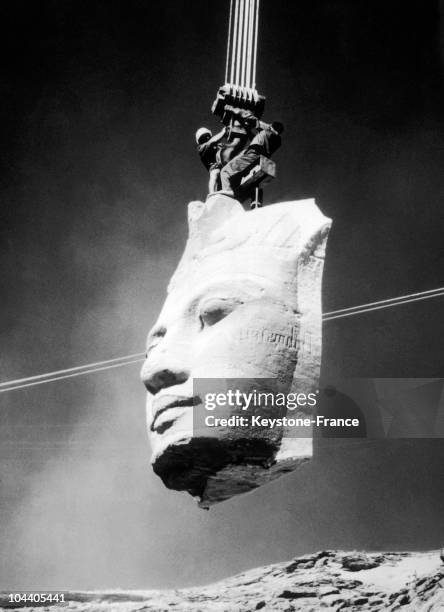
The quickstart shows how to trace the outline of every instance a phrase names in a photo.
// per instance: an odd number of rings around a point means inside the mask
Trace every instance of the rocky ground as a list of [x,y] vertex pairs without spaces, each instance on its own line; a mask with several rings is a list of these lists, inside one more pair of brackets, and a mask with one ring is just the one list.
[[209,612],[292,611],[315,612],[329,610],[349,612],[370,610],[377,611],[382,610],[408,612],[444,611],[444,566],[438,551],[425,553],[368,553],[323,551],[286,562],[253,569],[239,575],[207,586],[174,590],[83,592],[71,592],[66,595],[69,605],[26,609],[59,611],[68,610],[78,612],[124,612],[141,611],[152,612],[175,611]]

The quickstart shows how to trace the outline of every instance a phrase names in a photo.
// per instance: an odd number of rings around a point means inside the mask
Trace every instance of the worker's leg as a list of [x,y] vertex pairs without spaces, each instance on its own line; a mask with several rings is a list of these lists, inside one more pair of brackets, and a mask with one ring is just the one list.
[[246,151],[232,159],[221,171],[221,176],[222,190],[228,190],[236,188],[239,184],[244,170],[255,163],[260,156],[254,151]]
[[230,185],[230,181],[232,173],[232,171],[230,167],[230,163],[227,164],[227,165],[223,167],[220,174],[221,188],[224,192],[231,189]]
[[208,189],[210,194],[218,190],[219,189],[219,185],[220,169],[218,168],[214,168],[209,170],[209,185]]
[[220,174],[221,188],[224,191],[230,190],[230,181],[232,173],[232,171],[230,167],[230,163],[229,163],[223,167]]

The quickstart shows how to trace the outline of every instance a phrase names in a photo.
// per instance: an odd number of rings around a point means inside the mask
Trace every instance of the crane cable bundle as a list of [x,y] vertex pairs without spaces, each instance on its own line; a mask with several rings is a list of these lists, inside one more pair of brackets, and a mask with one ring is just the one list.
[[260,0],[234,0],[234,8],[233,5],[233,0],[231,0],[230,7],[227,52],[225,79],[224,83],[255,90],[256,88],[256,72],[258,29],[259,5]]
[[212,107],[213,114],[219,116],[225,124],[229,123],[229,118],[225,116],[225,106],[230,105],[252,111],[258,119],[262,116],[265,104],[265,97],[260,95],[256,88],[256,74],[258,41],[259,7],[260,0],[231,0],[230,5],[226,62],[225,77],[225,83],[219,90]]

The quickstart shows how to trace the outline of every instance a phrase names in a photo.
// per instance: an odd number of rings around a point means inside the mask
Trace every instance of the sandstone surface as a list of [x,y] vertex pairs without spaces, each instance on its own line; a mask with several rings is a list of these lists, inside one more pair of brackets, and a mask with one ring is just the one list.
[[[440,561],[439,551],[423,553],[409,553],[391,552],[377,553],[322,551],[288,561],[254,569],[207,586],[174,590],[79,592],[67,592],[68,607],[54,606],[46,609],[56,612],[67,610],[74,612],[164,612],[172,611],[191,612],[252,612],[256,610],[290,612],[365,612],[369,611],[410,612],[436,612],[444,610],[444,564]],[[30,611],[43,609],[26,607]]]

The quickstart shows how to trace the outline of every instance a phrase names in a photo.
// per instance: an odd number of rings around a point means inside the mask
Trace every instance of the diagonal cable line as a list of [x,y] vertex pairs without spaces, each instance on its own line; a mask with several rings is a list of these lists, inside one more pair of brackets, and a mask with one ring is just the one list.
[[393,298],[386,299],[357,306],[354,307],[344,308],[322,314],[324,319],[333,315],[337,315],[341,313],[349,312],[357,310],[366,309],[373,306],[378,306],[383,304],[396,305],[405,301],[417,301],[410,298],[419,298],[420,296],[435,297],[432,294],[442,295],[444,291],[444,287],[436,288],[436,289],[419,292]]
[[0,389],[5,386],[9,386],[50,377],[69,373],[82,370],[86,368],[93,368],[107,364],[139,357],[141,357],[146,353],[136,353],[107,360],[103,360],[98,362],[86,364],[82,366],[78,366],[47,373],[0,383]]
[[[80,371],[74,372],[60,376],[55,376],[41,380],[36,380],[27,383],[5,387],[0,389],[0,393],[39,385],[70,378],[82,375],[124,366],[144,361],[145,357],[139,359],[123,361],[123,362],[106,365],[102,367],[87,369],[83,369]],[[22,379],[26,381],[30,379]],[[84,368],[88,366],[81,366]],[[3,383],[5,386],[7,383]]]
[[[4,382],[0,384],[0,393],[29,387],[57,381],[105,370],[124,366],[144,361],[146,354],[141,352],[111,359],[60,370],[38,375]],[[364,304],[358,306],[331,311],[323,314],[323,321],[326,322],[331,320],[343,318],[401,305],[429,299],[444,296],[444,287],[430,290]]]
[[[335,315],[336,316],[331,316],[323,315],[323,321],[329,321],[335,319],[343,318],[377,310],[379,310],[410,303],[433,298],[436,297],[444,296],[444,291],[426,296],[420,296],[407,300],[403,300],[398,302],[366,308],[357,309],[353,311]],[[331,313],[332,315],[335,313]]]

